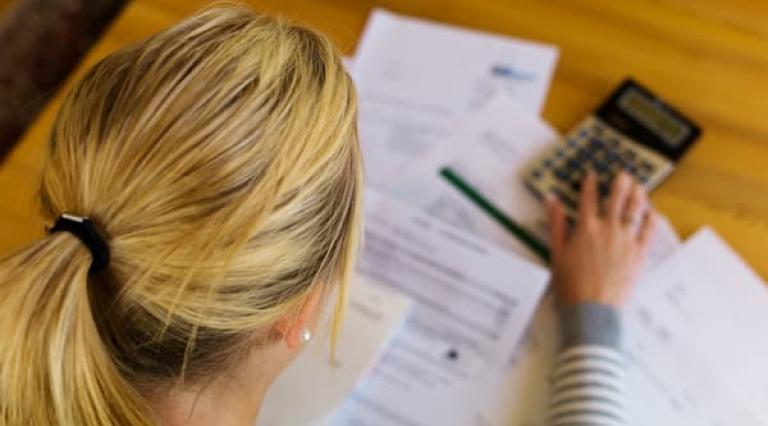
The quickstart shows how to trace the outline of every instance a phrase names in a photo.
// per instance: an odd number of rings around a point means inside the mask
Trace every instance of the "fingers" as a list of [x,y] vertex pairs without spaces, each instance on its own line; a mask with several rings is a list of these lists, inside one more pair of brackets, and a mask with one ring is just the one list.
[[630,226],[632,231],[636,231],[639,227],[640,223],[643,219],[648,206],[648,201],[645,189],[640,185],[636,183],[633,183],[629,193],[625,211],[622,216],[622,220],[626,225]]
[[650,243],[655,232],[658,220],[658,216],[656,212],[650,209],[645,216],[641,225],[638,237],[639,242],[641,246],[645,249],[649,248]]
[[553,261],[559,258],[565,244],[566,234],[567,228],[566,219],[563,207],[560,201],[553,194],[549,194],[546,199],[550,226],[550,249],[551,247]]
[[607,218],[614,220],[619,220],[624,213],[633,185],[632,178],[625,172],[621,172],[614,180],[612,186],[610,196],[608,202],[606,213]]
[[582,223],[597,217],[598,213],[598,201],[596,177],[593,171],[589,171],[586,176],[582,184],[582,188],[580,196],[579,215],[579,221]]

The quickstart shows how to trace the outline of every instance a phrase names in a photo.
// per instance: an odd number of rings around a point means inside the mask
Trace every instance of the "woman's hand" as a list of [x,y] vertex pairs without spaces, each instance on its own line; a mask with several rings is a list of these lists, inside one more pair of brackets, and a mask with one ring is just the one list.
[[554,275],[554,282],[559,302],[565,306],[586,302],[600,303],[618,307],[623,303],[640,271],[646,257],[657,218],[650,206],[644,189],[633,181],[628,174],[622,173],[614,180],[609,198],[601,211],[598,200],[595,174],[589,173],[583,182],[580,203],[579,217],[574,227],[569,231],[562,205],[556,197],[552,196],[547,199],[551,229],[552,266]]

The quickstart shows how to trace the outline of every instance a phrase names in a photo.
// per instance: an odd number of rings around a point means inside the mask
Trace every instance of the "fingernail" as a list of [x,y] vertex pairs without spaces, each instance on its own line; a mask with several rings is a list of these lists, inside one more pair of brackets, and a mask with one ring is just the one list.
[[544,197],[545,199],[546,204],[551,205],[555,203],[557,199],[556,200],[556,195],[550,192],[548,193],[546,193]]
[[618,176],[618,178],[622,184],[624,184],[631,183],[632,179],[630,175],[625,171],[621,171]]

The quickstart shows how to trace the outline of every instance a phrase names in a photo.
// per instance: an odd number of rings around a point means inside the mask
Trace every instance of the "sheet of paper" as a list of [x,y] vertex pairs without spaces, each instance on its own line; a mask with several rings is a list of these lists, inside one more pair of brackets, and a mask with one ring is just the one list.
[[[730,425],[765,426],[768,416],[765,402],[768,376],[765,336],[768,331],[768,291],[756,275],[710,230],[704,228],[683,245],[674,246],[674,236],[665,231],[666,244],[660,244],[658,253],[641,280],[624,315],[625,348],[629,362],[627,382],[627,412],[630,425],[697,425],[720,426]],[[525,341],[506,378],[499,387],[498,397],[487,406],[477,425],[522,426],[542,425],[547,403],[548,381],[559,344],[556,319],[552,302],[548,298],[541,306]]]
[[[721,424],[768,425],[768,365],[768,290],[765,283],[709,228],[704,228],[696,234],[678,251],[641,284],[641,289],[630,307],[629,333],[644,328],[656,341],[649,338],[644,347],[651,348],[672,345],[686,348],[688,353],[680,356],[674,350],[663,350],[664,355],[678,358],[679,364],[699,363],[702,370],[709,371],[718,387],[743,404],[755,420],[751,422],[725,422]],[[690,403],[704,408],[717,403],[712,398],[694,398]],[[638,357],[655,361],[663,357]]]
[[520,225],[535,233],[541,241],[547,241],[546,214],[542,205],[525,187],[522,180],[524,170],[536,157],[559,141],[560,135],[548,124],[506,96],[496,96],[482,108],[465,118],[452,136],[451,150],[438,150],[399,181],[391,192],[398,197],[456,226],[466,229],[500,245],[516,250],[519,242],[437,174],[441,167],[448,166]]
[[410,298],[356,274],[350,286],[344,324],[337,348],[337,358],[335,364],[330,361],[330,315],[326,315],[326,319],[319,329],[318,335],[296,360],[275,382],[267,395],[257,424],[264,426],[302,426],[323,424],[317,420],[331,416],[349,396],[358,382],[375,363],[392,336],[396,333],[408,314],[411,304]]
[[462,426],[470,424],[477,411],[478,398],[490,390],[486,386],[503,372],[545,289],[549,274],[542,268],[373,192],[369,192],[366,207],[365,244],[360,262],[359,272],[404,293],[414,300],[414,306],[403,329],[397,334],[380,361],[343,408],[332,425],[450,425]]
[[624,346],[629,365],[626,381],[626,407],[629,426],[643,426],[651,424],[666,425],[696,425],[719,426],[735,425],[754,426],[764,425],[735,394],[729,392],[706,365],[700,362],[697,351],[675,337],[665,334],[665,325],[657,321],[653,312],[645,309],[636,310],[630,307],[625,316],[626,342]]
[[[550,126],[504,97],[498,97],[466,119],[455,133],[455,151],[440,151],[429,157],[420,167],[404,177],[392,191],[395,196],[433,216],[536,261],[541,261],[507,231],[437,174],[441,167],[448,165],[505,211],[517,222],[533,231],[545,242],[548,237],[544,211],[540,202],[525,189],[521,180],[522,172],[530,160],[560,138]],[[547,403],[548,387],[548,376],[552,369],[559,344],[557,318],[552,300],[548,298],[538,310],[530,329],[516,356],[511,369],[506,373],[497,390],[488,400],[487,411],[479,416],[478,424],[520,425],[541,424]],[[677,233],[667,219],[662,216],[655,236],[646,270],[649,271],[678,249],[681,244]]]
[[[717,426],[736,425],[755,426],[759,425],[740,402],[732,395],[725,391],[709,372],[701,365],[692,360],[686,349],[675,345],[660,346],[655,344],[656,336],[649,330],[627,325],[629,367],[626,382],[627,396],[625,396],[628,426],[665,425],[698,425]],[[544,426],[549,398],[551,376],[560,344],[559,334],[553,301],[550,295],[545,301],[535,317],[525,343],[514,359],[510,371],[489,400],[489,404],[477,417],[476,426]],[[696,406],[704,401],[705,407]],[[634,324],[632,320],[625,321]]]
[[449,109],[463,109],[484,103],[486,98],[500,91],[517,100],[536,114],[541,112],[550,84],[558,52],[555,46],[402,16],[380,9],[374,9],[356,53],[356,72],[363,95],[376,95],[391,99],[404,99]]
[[[510,368],[502,377],[492,395],[477,417],[476,426],[535,426],[543,425],[549,396],[549,377],[553,370],[556,357],[560,345],[558,320],[553,295],[549,293],[539,307],[521,344],[510,364]],[[658,227],[644,273],[649,275],[657,266],[682,247],[680,239],[673,227],[666,218],[662,217]],[[652,389],[646,383],[644,389]]]
[[553,295],[549,292],[537,310],[524,338],[509,363],[509,367],[499,379],[492,391],[488,392],[485,403],[479,408],[474,426],[543,426],[549,395],[549,377],[553,369],[558,349],[560,345],[558,318],[555,312]]
[[[545,122],[522,108],[514,101],[504,96],[494,98],[485,106],[469,116],[457,127],[450,149],[436,151],[398,181],[390,193],[408,204],[424,210],[430,215],[536,261],[540,261],[529,249],[441,177],[438,170],[447,165],[517,223],[530,231],[546,244],[549,238],[544,206],[525,187],[522,180],[525,169],[532,160],[561,139],[560,135]],[[662,218],[652,249],[650,265],[661,261],[679,245],[679,238],[668,220]]]
[[381,190],[385,189],[408,168],[437,148],[446,144],[453,124],[467,113],[480,107],[496,93],[504,93],[535,114],[539,112],[545,100],[558,54],[553,46],[448,26],[396,15],[376,8],[372,13],[356,54],[354,74],[360,98],[359,126],[366,164],[366,184]]

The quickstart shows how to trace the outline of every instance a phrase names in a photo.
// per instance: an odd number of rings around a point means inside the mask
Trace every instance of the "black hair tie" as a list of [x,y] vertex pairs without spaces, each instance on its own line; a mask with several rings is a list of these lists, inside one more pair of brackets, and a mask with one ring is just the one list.
[[90,268],[90,272],[98,272],[104,270],[108,266],[110,259],[109,248],[107,244],[97,231],[93,223],[89,218],[66,214],[62,214],[57,220],[54,225],[49,231],[50,235],[60,231],[72,233],[90,250],[92,257],[92,263]]

